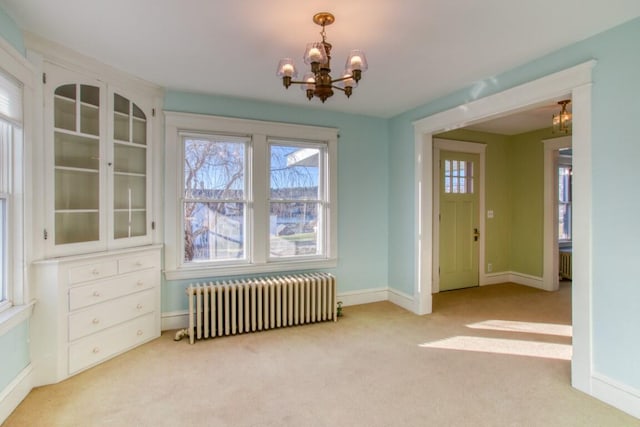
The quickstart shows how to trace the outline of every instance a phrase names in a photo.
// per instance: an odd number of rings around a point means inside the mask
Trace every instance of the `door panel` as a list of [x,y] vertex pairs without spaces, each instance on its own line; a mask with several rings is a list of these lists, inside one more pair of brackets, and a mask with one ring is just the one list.
[[440,291],[478,286],[479,266],[478,258],[479,254],[479,241],[477,231],[479,227],[478,197],[479,179],[478,166],[480,157],[476,154],[456,152],[441,151],[440,182],[439,258],[440,284]]

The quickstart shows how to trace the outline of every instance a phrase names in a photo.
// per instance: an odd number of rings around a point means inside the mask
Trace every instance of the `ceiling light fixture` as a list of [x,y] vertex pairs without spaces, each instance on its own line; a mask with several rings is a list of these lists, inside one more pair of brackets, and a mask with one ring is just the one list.
[[563,133],[567,134],[570,133],[572,125],[572,113],[567,111],[567,106],[572,100],[562,100],[557,103],[561,106],[561,110],[559,114],[553,114],[552,117],[553,133]]
[[334,79],[330,74],[331,70],[330,65],[332,45],[326,41],[325,27],[333,23],[335,19],[331,13],[323,12],[313,15],[313,22],[322,27],[320,34],[322,38],[321,42],[308,43],[303,58],[306,65],[311,65],[311,71],[305,74],[300,82],[293,80],[299,76],[294,62],[291,58],[280,59],[276,75],[282,78],[283,84],[287,90],[292,83],[302,85],[301,89],[306,91],[307,98],[311,100],[314,96],[320,98],[322,102],[333,95],[333,89],[342,90],[348,98],[352,93],[352,89],[356,87],[362,76],[362,72],[368,70],[368,65],[364,52],[356,49],[352,51],[347,59],[344,72],[341,77]]

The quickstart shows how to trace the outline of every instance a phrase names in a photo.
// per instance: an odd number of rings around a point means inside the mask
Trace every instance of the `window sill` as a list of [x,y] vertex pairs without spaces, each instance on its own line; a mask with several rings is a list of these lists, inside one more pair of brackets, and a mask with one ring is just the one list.
[[33,300],[30,304],[14,306],[5,310],[0,313],[0,337],[6,333],[27,319],[31,317],[35,303]]
[[164,270],[166,280],[201,279],[206,278],[250,275],[264,273],[273,273],[299,271],[320,269],[335,268],[337,265],[337,259],[327,259],[323,260],[305,261],[294,262],[245,265],[218,267],[207,267],[201,266],[180,268],[173,270]]

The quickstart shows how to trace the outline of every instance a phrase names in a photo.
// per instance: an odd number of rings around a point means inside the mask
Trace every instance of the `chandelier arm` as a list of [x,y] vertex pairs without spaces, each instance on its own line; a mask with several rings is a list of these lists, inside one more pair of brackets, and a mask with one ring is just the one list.
[[339,78],[333,79],[331,80],[331,84],[342,81],[355,78],[352,76],[354,75],[346,75],[344,76]]
[[342,88],[337,86],[332,85],[331,87],[334,89],[335,89],[345,92],[345,89]]
[[292,81],[294,80],[290,81],[290,84],[314,84],[316,83],[312,83],[304,81]]

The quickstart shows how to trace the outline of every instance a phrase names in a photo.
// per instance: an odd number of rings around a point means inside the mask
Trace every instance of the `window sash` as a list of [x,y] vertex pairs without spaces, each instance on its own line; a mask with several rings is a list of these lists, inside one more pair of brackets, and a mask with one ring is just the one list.
[[[317,142],[298,140],[289,140],[270,138],[268,142],[269,180],[270,184],[268,193],[269,235],[268,244],[269,248],[267,258],[269,262],[276,262],[284,260],[295,260],[323,258],[327,254],[325,245],[327,228],[325,220],[328,202],[326,188],[326,176],[328,172],[326,163],[328,146],[326,142]],[[275,147],[298,149],[287,156],[291,156],[293,162],[300,162],[303,168],[305,162],[313,166],[314,159],[309,160],[317,151],[316,179],[308,184],[316,186],[315,197],[299,197],[295,198],[275,197],[273,188],[274,170],[280,168],[280,164],[274,166],[274,156],[273,151]],[[293,205],[289,213],[288,219],[273,214],[273,207],[278,205],[282,206]],[[311,206],[312,216],[307,220],[307,206]],[[294,214],[303,206],[302,218]],[[287,158],[287,168],[290,166]],[[283,186],[285,190],[291,187]]]
[[[249,160],[249,137],[212,134],[182,133],[182,190],[181,229],[183,233],[181,258],[185,264],[223,264],[246,263],[248,255],[247,227],[249,211],[248,170]],[[241,184],[234,189],[240,192],[240,197],[228,197],[234,191],[230,188],[217,188],[218,181],[214,178],[211,188],[201,188],[202,196],[194,197],[195,189],[188,189],[185,176],[187,175],[187,144],[191,141],[201,141],[215,146],[225,144],[242,146],[242,158],[238,160],[241,166]],[[194,224],[186,215],[188,208],[192,214],[198,212],[202,222],[199,230],[188,232],[189,226]],[[237,222],[237,217],[230,217],[221,212],[227,210],[225,206],[234,204],[242,207],[234,209],[240,212],[241,221]],[[232,152],[214,153],[226,157],[235,153],[232,148]],[[215,174],[220,174],[215,163],[211,168]],[[222,192],[221,197],[216,197],[216,192]],[[233,186],[233,181],[225,184]],[[196,175],[202,171],[195,171]],[[235,174],[231,174],[232,180]]]

